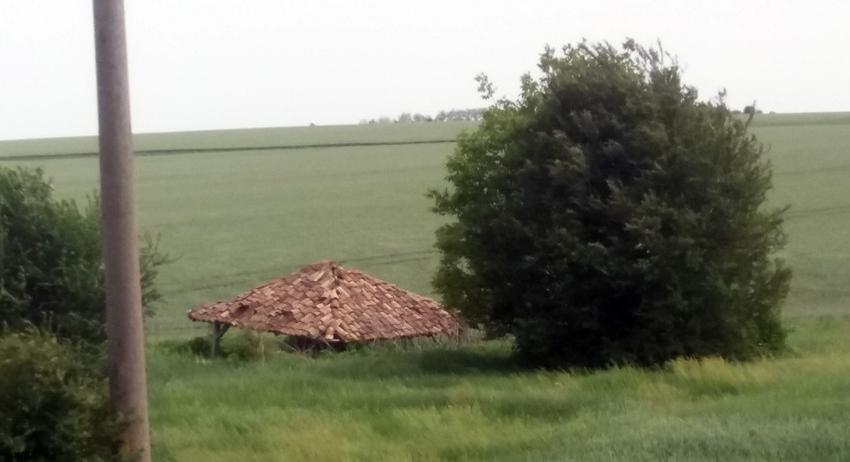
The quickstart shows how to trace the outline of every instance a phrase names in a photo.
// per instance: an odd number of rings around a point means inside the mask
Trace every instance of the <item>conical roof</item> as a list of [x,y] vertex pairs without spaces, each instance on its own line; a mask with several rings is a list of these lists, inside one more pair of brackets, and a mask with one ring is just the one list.
[[458,321],[435,300],[412,293],[361,272],[343,267],[333,262],[326,261],[307,266],[292,274],[266,283],[230,299],[203,305],[188,312],[189,318],[196,321],[217,322],[234,326],[286,335],[308,337],[333,342],[356,342],[458,333]]

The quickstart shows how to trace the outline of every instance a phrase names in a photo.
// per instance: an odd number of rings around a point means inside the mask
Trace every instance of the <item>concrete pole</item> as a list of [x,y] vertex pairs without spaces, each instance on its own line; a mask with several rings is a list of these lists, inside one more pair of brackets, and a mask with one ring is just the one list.
[[119,448],[121,455],[134,457],[141,462],[150,462],[150,450],[141,294],[138,240],[135,218],[133,185],[134,181],[134,168],[130,116],[126,44],[123,0],[93,0],[97,78],[103,243],[104,250],[110,397],[113,409],[131,420],[121,437]]

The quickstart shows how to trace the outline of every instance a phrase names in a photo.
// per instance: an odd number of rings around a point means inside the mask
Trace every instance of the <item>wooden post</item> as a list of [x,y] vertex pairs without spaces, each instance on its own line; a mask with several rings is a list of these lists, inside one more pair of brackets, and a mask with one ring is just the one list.
[[211,338],[211,357],[216,357],[220,350],[220,342],[222,337],[229,329],[230,325],[218,322],[213,322],[213,330]]
[[119,435],[118,450],[121,457],[142,462],[150,462],[150,448],[145,363],[143,320],[141,297],[138,240],[135,218],[133,185],[134,171],[130,116],[126,44],[123,0],[93,0],[98,106],[103,248],[104,252],[110,400],[112,409],[129,419],[126,429]]

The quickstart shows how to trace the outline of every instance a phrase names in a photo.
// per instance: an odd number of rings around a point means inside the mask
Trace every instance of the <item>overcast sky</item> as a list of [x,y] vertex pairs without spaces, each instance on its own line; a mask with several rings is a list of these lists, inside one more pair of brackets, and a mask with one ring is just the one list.
[[[410,112],[433,114],[442,109],[482,106],[472,77],[485,71],[498,86],[498,95],[515,96],[520,74],[535,69],[537,58],[546,43],[557,46],[583,38],[621,43],[628,36],[648,44],[659,38],[685,68],[685,79],[707,97],[726,87],[730,105],[738,108],[755,100],[767,112],[850,111],[850,1],[629,1],[625,0],[537,1],[423,1],[387,0],[361,1],[283,0],[126,0],[133,121],[135,132],[293,125],[357,123],[359,119]],[[96,110],[91,1],[87,0],[0,0],[0,139],[95,134]]]

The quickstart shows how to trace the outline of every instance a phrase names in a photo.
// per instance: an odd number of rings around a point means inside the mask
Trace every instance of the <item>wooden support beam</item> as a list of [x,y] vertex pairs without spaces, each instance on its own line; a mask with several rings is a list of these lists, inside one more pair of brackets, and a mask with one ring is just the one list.
[[221,339],[224,335],[229,329],[230,325],[225,323],[215,322],[213,325],[213,330],[211,338],[211,357],[216,357],[220,350],[220,345]]

